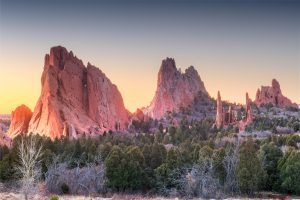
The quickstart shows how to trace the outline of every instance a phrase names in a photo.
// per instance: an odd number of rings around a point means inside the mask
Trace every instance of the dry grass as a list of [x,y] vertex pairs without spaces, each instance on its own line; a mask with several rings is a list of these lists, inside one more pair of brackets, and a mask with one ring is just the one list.
[[[59,196],[59,200],[163,200],[177,200],[180,198],[173,198],[153,197],[147,197],[140,195],[124,195],[114,194],[113,196],[108,198],[100,197],[91,197],[83,196],[65,195],[61,195]],[[0,192],[0,199],[3,200],[20,200],[24,199],[24,196],[22,194],[16,193]],[[29,198],[32,200],[49,200],[51,196],[52,195],[47,196],[49,195],[45,196],[36,195],[34,196]]]

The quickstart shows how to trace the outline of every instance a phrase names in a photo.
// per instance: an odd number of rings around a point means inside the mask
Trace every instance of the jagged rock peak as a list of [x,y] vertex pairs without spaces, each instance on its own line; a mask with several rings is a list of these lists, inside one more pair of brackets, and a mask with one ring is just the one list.
[[83,65],[83,62],[75,56],[74,55],[72,51],[68,52],[68,51],[65,47],[59,46],[55,46],[50,49],[50,54],[46,54],[45,61],[45,65],[56,66],[58,66],[60,70],[64,69],[64,66],[67,60],[71,60],[74,63],[78,65]]
[[12,112],[11,117],[11,122],[10,127],[7,133],[8,136],[12,138],[16,137],[19,134],[25,134],[28,132],[28,128],[29,122],[32,116],[32,111],[25,105],[23,104],[19,106]]
[[156,119],[161,117],[168,111],[172,111],[177,110],[181,107],[185,107],[191,103],[199,92],[202,92],[208,95],[203,83],[198,73],[193,66],[189,67],[183,74],[180,69],[177,69],[175,61],[173,58],[167,58],[162,61],[160,69],[158,73],[157,86],[156,92],[154,97],[150,104],[144,111],[145,114]]
[[162,61],[161,68],[162,71],[166,71],[171,69],[172,70],[176,70],[176,64],[174,58],[170,58],[168,57]]

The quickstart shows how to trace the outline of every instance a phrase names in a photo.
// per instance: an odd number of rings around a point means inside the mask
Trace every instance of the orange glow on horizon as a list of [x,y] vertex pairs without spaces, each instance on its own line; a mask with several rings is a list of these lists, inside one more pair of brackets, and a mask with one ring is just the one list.
[[[19,105],[24,104],[33,110],[40,94],[41,87],[40,84],[40,79],[42,72],[42,68],[35,68],[35,70],[30,70],[32,65],[37,65],[37,63],[29,62],[25,66],[25,62],[16,62],[16,65],[21,65],[24,67],[18,69],[13,67],[7,68],[1,68],[1,77],[0,82],[1,88],[0,92],[1,96],[0,101],[0,114],[9,114]],[[116,84],[122,95],[125,106],[130,112],[134,112],[138,108],[144,107],[149,105],[155,93],[156,88],[157,76],[160,64],[158,60],[153,72],[149,69],[141,68],[139,70],[127,72],[127,68],[120,69],[118,74],[112,70],[108,70],[106,74],[114,84]],[[211,96],[216,98],[218,89],[220,90],[222,99],[223,101],[227,100],[233,102],[244,104],[245,102],[245,93],[248,92],[251,99],[254,100],[257,89],[262,85],[271,85],[271,78],[261,81],[246,82],[241,79],[233,79],[222,74],[218,76],[216,73],[208,68],[196,68],[205,84],[205,86]],[[298,98],[298,104],[300,97],[299,92],[295,94],[295,88],[291,87],[288,79],[279,79],[283,93],[283,94],[294,101]],[[13,74],[13,76],[6,76],[6,74]],[[103,68],[101,69],[105,72]]]

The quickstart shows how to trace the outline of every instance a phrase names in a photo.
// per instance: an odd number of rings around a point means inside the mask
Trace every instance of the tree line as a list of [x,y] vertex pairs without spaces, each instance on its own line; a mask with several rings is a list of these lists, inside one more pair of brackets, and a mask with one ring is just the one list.
[[226,131],[211,130],[212,122],[207,120],[188,123],[184,119],[178,127],[170,126],[166,134],[161,130],[153,134],[120,134],[108,132],[93,138],[81,138],[77,140],[72,140],[64,138],[52,141],[48,138],[36,135],[24,137],[20,136],[14,139],[12,148],[0,147],[0,180],[4,183],[20,180],[22,176],[14,166],[20,166],[20,144],[25,141],[35,140],[42,148],[42,152],[38,162],[40,173],[39,181],[45,182],[49,192],[60,194],[61,193],[83,194],[117,192],[126,192],[130,193],[139,192],[151,194],[184,196],[185,197],[219,198],[227,196],[241,195],[252,196],[261,191],[272,191],[300,195],[300,156],[299,147],[300,137],[296,135],[279,136],[275,135],[262,139],[258,139],[253,136],[241,139],[237,134]]

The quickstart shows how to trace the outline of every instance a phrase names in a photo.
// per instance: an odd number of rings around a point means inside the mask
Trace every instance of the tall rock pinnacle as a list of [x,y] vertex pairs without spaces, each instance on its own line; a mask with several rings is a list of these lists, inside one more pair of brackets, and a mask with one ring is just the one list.
[[248,95],[248,93],[246,93],[246,123],[248,124],[252,123],[253,119],[253,116],[251,106],[251,100]]
[[217,107],[216,120],[215,122],[216,128],[220,129],[222,127],[223,123],[223,107],[220,93],[218,90],[217,101]]

